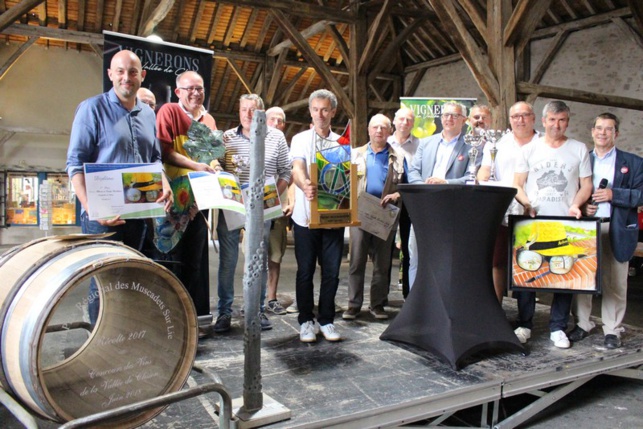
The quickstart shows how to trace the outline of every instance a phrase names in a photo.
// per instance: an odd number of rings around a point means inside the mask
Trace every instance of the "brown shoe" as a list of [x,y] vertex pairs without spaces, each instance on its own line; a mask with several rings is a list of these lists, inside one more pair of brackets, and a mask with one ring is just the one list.
[[346,311],[344,311],[342,315],[342,319],[347,320],[354,320],[359,314],[361,309],[353,307],[349,307]]
[[378,306],[376,306],[369,309],[370,313],[377,319],[380,320],[384,320],[388,319],[388,315],[385,311],[382,305]]

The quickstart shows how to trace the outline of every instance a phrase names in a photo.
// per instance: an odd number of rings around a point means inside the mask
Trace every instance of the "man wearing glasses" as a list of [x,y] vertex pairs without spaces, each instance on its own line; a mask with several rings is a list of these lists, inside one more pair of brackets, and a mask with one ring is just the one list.
[[[409,183],[444,184],[465,184],[469,162],[468,152],[471,148],[464,140],[463,126],[467,118],[467,108],[460,103],[448,102],[443,105],[441,119],[443,129],[441,133],[426,138],[420,141],[417,150],[409,168],[408,179]],[[410,264],[409,271],[409,289],[412,288],[417,272],[418,260],[417,244],[413,228],[411,228],[409,243]],[[476,158],[476,165],[480,164],[480,157]]]
[[[601,224],[601,249],[602,301],[601,316],[605,338],[604,344],[607,349],[615,349],[621,346],[620,335],[624,330],[621,324],[626,310],[628,262],[632,257],[638,241],[637,207],[643,204],[643,161],[639,156],[616,149],[615,141],[619,134],[619,119],[611,113],[603,113],[596,118],[592,130],[594,149],[591,153],[594,190],[590,203],[586,207],[586,215],[599,217],[604,220]],[[574,297],[574,313],[577,319],[576,327],[568,334],[571,341],[579,341],[588,336],[595,325],[590,319],[593,297],[589,294],[580,294]],[[604,178],[608,180],[607,186],[602,188],[598,185]]]
[[[497,180],[496,184],[500,184],[507,187],[513,187],[515,162],[523,146],[538,139],[540,134],[534,130],[535,116],[532,105],[524,101],[520,101],[511,106],[509,113],[510,123],[512,131],[503,136],[496,144],[497,153],[495,159],[495,175]],[[507,223],[507,214],[522,214],[522,209],[517,202],[513,200],[501,225],[495,244],[492,268],[494,287],[498,300],[501,304],[506,289],[508,252],[507,239],[508,228]],[[482,162],[477,177],[480,183],[489,180],[491,169],[491,145],[485,145],[483,152]]]
[[[591,165],[588,152],[584,143],[568,138],[565,133],[569,123],[569,108],[564,102],[554,100],[546,104],[543,110],[542,123],[546,131],[543,137],[523,147],[515,165],[514,184],[517,190],[516,200],[524,206],[524,213],[532,217],[537,215],[582,217],[581,206],[587,201],[592,191]],[[557,348],[570,348],[570,342],[565,332],[570,312],[573,295],[568,293],[554,293],[551,306],[549,327],[551,340]],[[514,331],[521,343],[526,343],[531,335],[536,299],[535,292],[516,292],[518,307],[518,328]]]
[[[157,136],[161,144],[166,174],[171,180],[186,175],[191,171],[204,171],[215,172],[213,166],[191,160],[183,146],[189,139],[188,134],[195,134],[190,131],[205,128],[216,131],[216,122],[203,106],[204,96],[204,81],[197,72],[187,71],[177,76],[175,93],[179,99],[178,103],[165,103],[157,113]],[[179,277],[190,295],[197,311],[197,316],[210,316],[209,293],[209,276],[207,210],[203,210],[190,220],[179,242],[169,254],[171,260],[181,264]],[[207,335],[208,330],[200,330],[200,336]]]

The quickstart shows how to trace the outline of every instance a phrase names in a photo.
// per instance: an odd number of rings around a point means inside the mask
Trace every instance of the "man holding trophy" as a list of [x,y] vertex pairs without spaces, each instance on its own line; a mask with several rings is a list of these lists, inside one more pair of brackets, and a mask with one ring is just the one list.
[[[494,184],[513,188],[514,170],[516,159],[520,153],[521,147],[539,138],[538,132],[534,130],[535,116],[532,105],[524,101],[520,101],[511,106],[509,113],[511,132],[506,134],[496,143],[485,145],[483,152],[482,163],[477,175],[479,182],[493,181]],[[508,228],[506,215],[499,230],[494,249],[492,269],[494,286],[498,300],[501,304],[506,289],[508,252],[507,241]],[[522,214],[522,209],[514,198],[506,214]],[[495,178],[490,177],[493,169]]]

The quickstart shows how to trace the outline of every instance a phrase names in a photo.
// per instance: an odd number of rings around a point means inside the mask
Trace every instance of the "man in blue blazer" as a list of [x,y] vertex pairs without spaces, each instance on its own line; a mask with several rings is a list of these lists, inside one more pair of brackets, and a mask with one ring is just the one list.
[[[469,158],[468,151],[472,148],[464,142],[463,126],[467,118],[467,110],[464,105],[453,102],[443,104],[441,119],[443,129],[441,133],[429,137],[420,141],[419,145],[410,167],[408,178],[410,183],[447,184],[465,184]],[[480,165],[482,154],[481,149],[476,160],[476,165]]]
[[[603,113],[596,118],[592,130],[592,135],[595,146],[592,155],[594,193],[585,210],[587,215],[602,218],[601,233],[602,308],[601,315],[605,337],[604,343],[606,348],[613,349],[621,346],[620,336],[624,329],[621,325],[626,309],[628,262],[632,257],[638,241],[638,226],[637,207],[643,204],[643,159],[636,155],[616,149],[615,140],[619,133],[619,119],[611,113]],[[590,319],[592,303],[592,294],[576,295],[573,309],[577,320],[576,327],[568,334],[571,341],[579,341],[586,337],[595,325]],[[607,186],[600,186],[603,179],[607,180]]]
[[[463,126],[467,118],[467,109],[464,105],[454,102],[447,102],[442,107],[441,121],[443,128],[442,132],[421,140],[409,168],[408,177],[409,183],[445,184],[464,184],[467,179],[467,171],[469,164],[469,151],[472,147],[464,142]],[[417,245],[413,228],[412,227],[409,239],[409,289],[412,288],[417,271],[418,259]],[[482,150],[480,149],[475,165],[480,166],[482,156]]]

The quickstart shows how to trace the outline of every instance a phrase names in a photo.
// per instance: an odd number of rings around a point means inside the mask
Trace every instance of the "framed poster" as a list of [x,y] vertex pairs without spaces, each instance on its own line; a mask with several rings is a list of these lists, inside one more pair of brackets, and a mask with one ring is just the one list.
[[312,184],[317,187],[317,197],[310,202],[311,217],[308,228],[327,228],[351,226],[359,226],[357,195],[357,168],[351,161],[351,149],[350,142],[340,139],[336,141],[324,138],[313,132],[313,139],[311,143],[314,151],[314,160],[309,166],[309,175]]
[[511,215],[509,219],[509,259],[508,282],[510,290],[542,291],[580,293],[600,293],[600,220],[593,218],[577,219],[572,217],[542,216],[535,218]]

